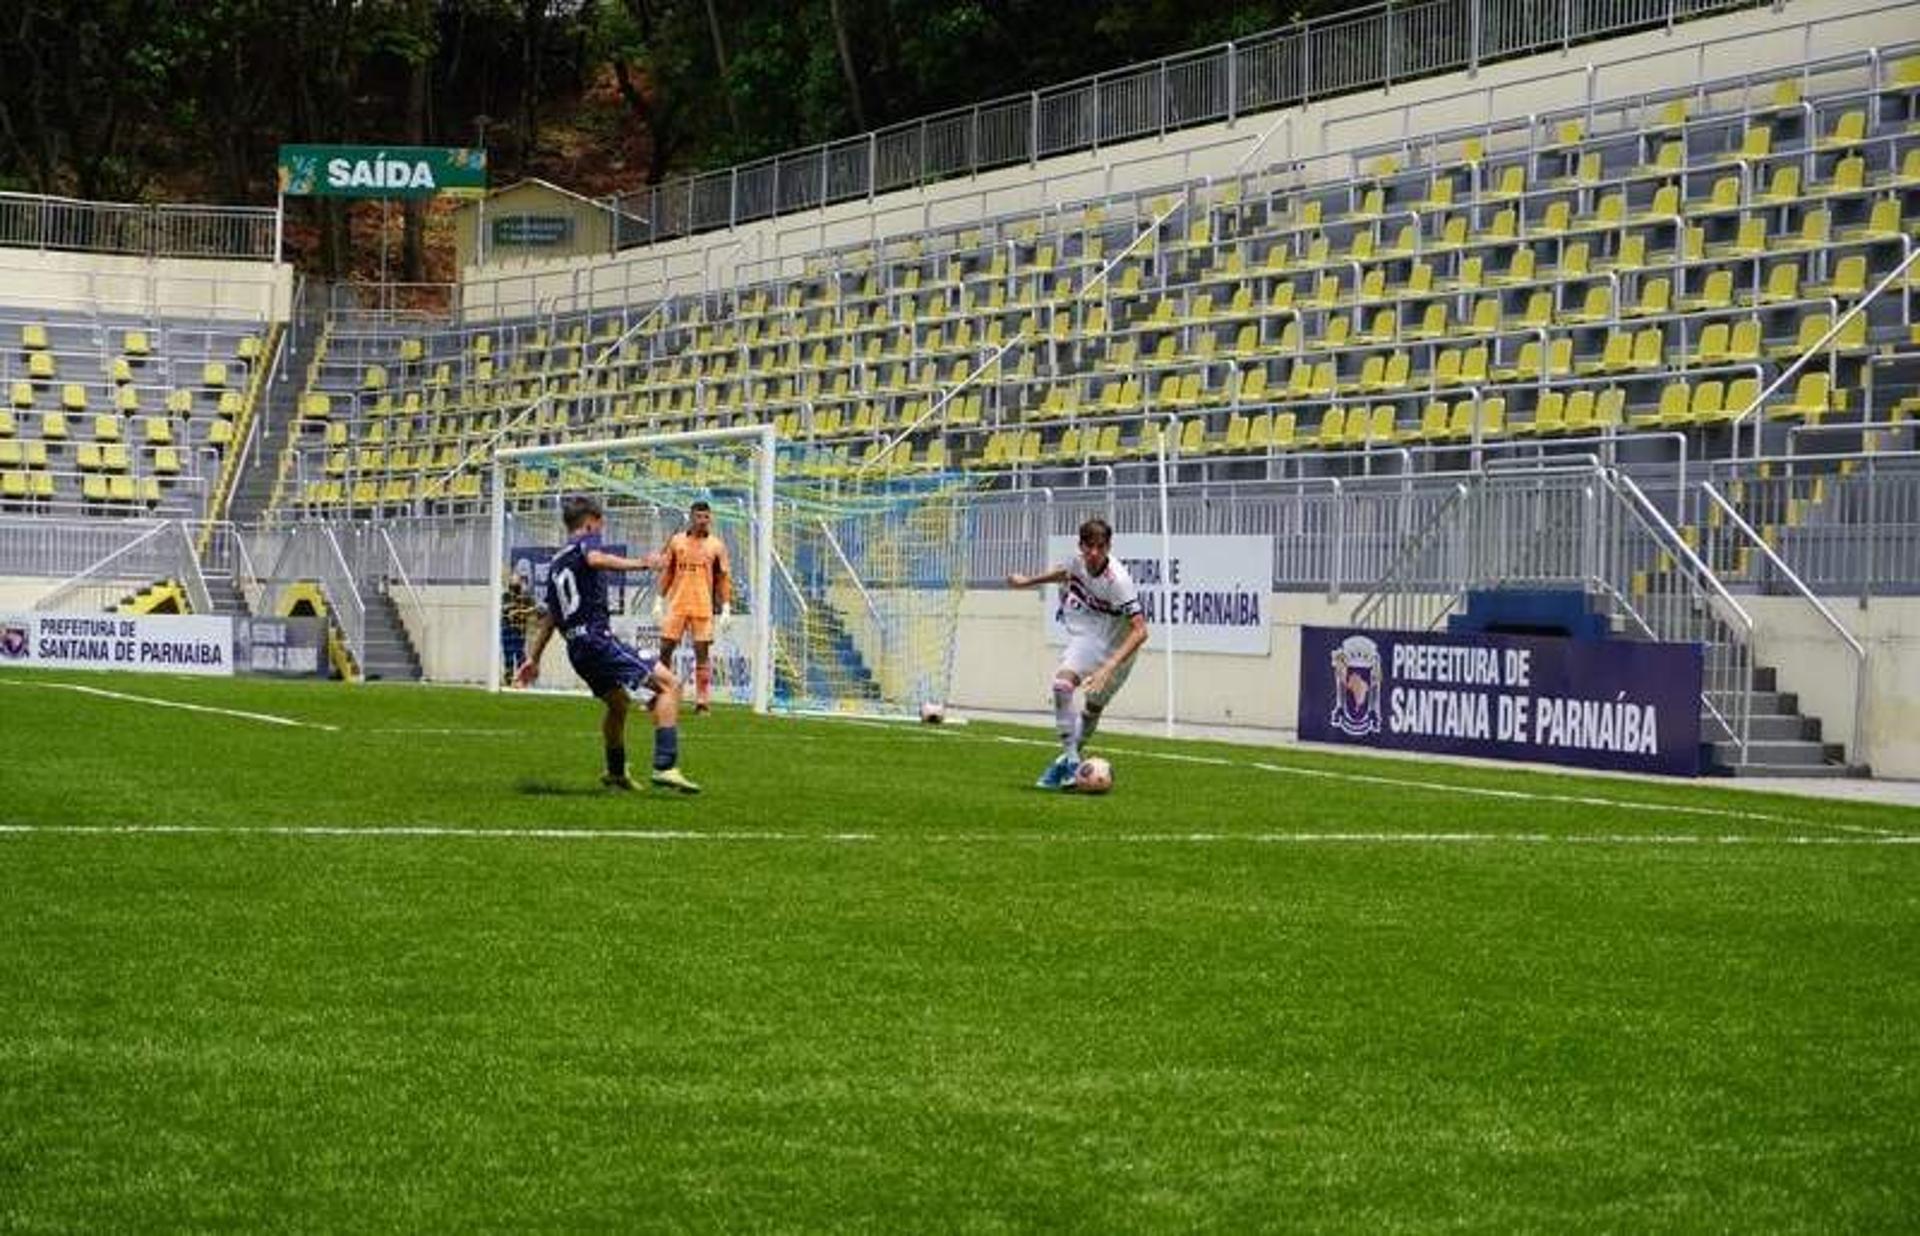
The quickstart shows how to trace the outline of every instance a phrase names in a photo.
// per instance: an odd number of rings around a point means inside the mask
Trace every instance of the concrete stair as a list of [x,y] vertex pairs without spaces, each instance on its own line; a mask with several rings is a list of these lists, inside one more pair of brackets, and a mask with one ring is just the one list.
[[[1821,720],[1800,713],[1796,694],[1778,691],[1776,675],[1771,666],[1753,669],[1746,759],[1741,762],[1739,746],[1718,720],[1708,714],[1702,718],[1703,766],[1718,775],[1813,778],[1837,778],[1869,775],[1865,768],[1847,764],[1843,745],[1823,741]],[[1733,695],[1710,693],[1709,700],[1725,714],[1738,707]]]
[[361,671],[364,678],[371,681],[420,681],[423,675],[419,658],[392,599],[383,591],[368,592]]

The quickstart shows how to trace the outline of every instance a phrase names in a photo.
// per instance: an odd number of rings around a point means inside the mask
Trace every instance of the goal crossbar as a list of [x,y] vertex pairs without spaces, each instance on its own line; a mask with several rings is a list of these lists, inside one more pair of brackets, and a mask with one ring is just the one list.
[[[763,598],[772,579],[775,459],[778,443],[776,428],[770,424],[594,440],[553,445],[508,448],[495,451],[491,465],[492,497],[490,507],[491,554],[489,612],[505,593],[505,544],[507,505],[506,466],[521,460],[556,459],[626,450],[644,451],[722,442],[757,443],[755,498],[754,578]],[[773,676],[772,605],[762,598],[753,607],[754,711],[764,714],[771,708]],[[503,657],[503,633],[497,617],[489,623],[492,666],[500,667]],[[497,692],[502,688],[497,667],[489,676],[490,690]]]

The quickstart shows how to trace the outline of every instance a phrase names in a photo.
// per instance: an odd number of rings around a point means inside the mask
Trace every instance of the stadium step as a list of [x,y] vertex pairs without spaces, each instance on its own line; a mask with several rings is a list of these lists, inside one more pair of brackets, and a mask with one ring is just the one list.
[[418,655],[390,596],[383,589],[373,588],[366,591],[367,604],[361,668],[363,677],[369,680],[418,681],[423,677]]
[[[301,385],[296,379],[271,384],[265,393],[258,415],[264,418],[253,453],[247,459],[245,472],[236,480],[226,516],[235,524],[252,525],[265,514],[272,500],[284,449],[299,424],[298,402]],[[325,318],[325,299],[309,295],[307,302],[293,308],[299,319],[298,328],[288,333],[280,372],[286,375],[304,375],[308,370]]]
[[243,617],[251,616],[243,597],[230,578],[223,576],[207,576],[205,582],[215,614]]

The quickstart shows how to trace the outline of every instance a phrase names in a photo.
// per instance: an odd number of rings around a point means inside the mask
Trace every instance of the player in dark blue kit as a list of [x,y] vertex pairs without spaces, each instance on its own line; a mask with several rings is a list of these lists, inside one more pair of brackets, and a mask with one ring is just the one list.
[[623,644],[612,634],[603,572],[658,569],[660,555],[629,559],[601,549],[604,512],[591,497],[569,496],[561,508],[570,543],[552,559],[537,632],[516,677],[521,686],[530,686],[538,677],[540,660],[556,629],[565,637],[570,665],[607,708],[603,723],[607,771],[602,784],[625,791],[639,788],[627,774],[624,736],[630,703],[635,697],[652,713],[654,728],[653,784],[697,794],[700,788],[679,771],[677,734],[678,680],[668,666]]

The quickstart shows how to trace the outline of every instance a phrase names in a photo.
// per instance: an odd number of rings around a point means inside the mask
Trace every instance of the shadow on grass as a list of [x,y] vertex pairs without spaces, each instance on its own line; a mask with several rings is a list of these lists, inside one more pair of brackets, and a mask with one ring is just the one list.
[[533,797],[583,797],[592,798],[621,796],[620,792],[602,786],[595,781],[561,783],[537,780],[521,780],[516,785],[516,791],[521,795]]

